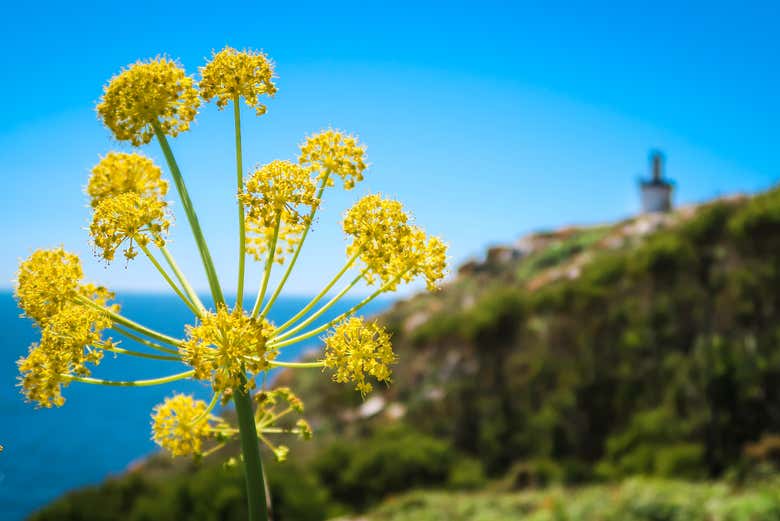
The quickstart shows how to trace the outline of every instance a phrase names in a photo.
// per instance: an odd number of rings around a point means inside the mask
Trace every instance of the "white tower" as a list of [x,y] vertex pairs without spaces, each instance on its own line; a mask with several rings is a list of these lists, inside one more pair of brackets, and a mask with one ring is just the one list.
[[663,154],[659,151],[653,151],[650,155],[652,178],[648,180],[642,180],[640,184],[642,208],[642,213],[655,212],[669,212],[672,208],[672,198],[673,184],[668,180],[663,178]]

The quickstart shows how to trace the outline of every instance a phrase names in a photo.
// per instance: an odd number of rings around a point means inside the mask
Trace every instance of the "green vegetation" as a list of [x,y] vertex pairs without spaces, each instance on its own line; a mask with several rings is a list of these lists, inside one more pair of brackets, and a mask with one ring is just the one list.
[[618,486],[592,486],[574,490],[558,488],[509,494],[488,492],[467,494],[417,492],[389,500],[368,517],[366,521],[501,521],[519,519],[527,521],[780,521],[780,488],[776,482],[761,485],[746,491],[735,490],[724,484],[694,484],[678,481],[640,480],[633,479]]
[[[780,462],[780,188],[752,198],[721,201],[699,207],[694,214],[648,236],[604,246],[608,228],[569,237],[551,253],[538,252],[494,270],[466,273],[439,294],[411,299],[380,317],[393,332],[399,357],[391,387],[378,390],[386,408],[376,415],[359,414],[360,398],[305,372],[282,374],[279,384],[293,386],[302,395],[317,435],[309,447],[295,447],[295,461],[267,469],[278,520],[305,520],[368,511],[381,504],[371,520],[497,519],[573,520],[780,520],[780,495],[776,476]],[[121,511],[133,512],[133,519],[183,519],[198,511],[198,519],[230,519],[240,507],[240,484],[229,471],[208,463],[188,477],[171,469],[163,480],[149,471],[65,497],[35,519],[97,519]],[[544,273],[542,258],[556,269],[576,252],[588,254],[576,277],[552,278],[530,290],[526,278]],[[211,492],[205,499],[195,492],[206,488]]]

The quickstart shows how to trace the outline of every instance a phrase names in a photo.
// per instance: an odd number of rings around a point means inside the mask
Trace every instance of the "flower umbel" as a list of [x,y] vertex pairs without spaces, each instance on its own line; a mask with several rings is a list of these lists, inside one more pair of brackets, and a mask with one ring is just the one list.
[[383,198],[377,194],[363,197],[347,211],[343,221],[344,232],[354,240],[347,248],[348,257],[358,252],[367,269],[366,278],[370,285],[376,277],[384,283],[390,283],[398,273],[397,266],[404,263],[405,250],[405,239],[412,229],[408,224],[409,219],[400,202]]
[[246,218],[248,247],[247,251],[260,261],[269,250],[274,237],[277,233],[274,260],[280,263],[284,262],[284,253],[292,253],[297,245],[304,230],[310,223],[311,210],[320,203],[316,195],[316,187],[308,171],[298,165],[287,161],[277,160],[255,170],[245,184],[245,191],[239,196],[246,209]]
[[[246,225],[247,241],[246,248],[246,252],[251,255],[255,260],[260,261],[266,258],[269,253],[270,243],[275,231],[275,225],[267,226],[252,219],[248,219]],[[285,262],[287,255],[294,253],[297,245],[300,243],[301,237],[305,228],[304,224],[287,223],[282,217],[277,235],[277,240],[274,255],[274,262],[281,264]]]
[[288,161],[276,160],[256,170],[247,181],[244,193],[239,196],[245,205],[248,219],[261,223],[266,226],[274,226],[277,219],[281,216],[285,223],[298,225],[306,223],[307,215],[312,207],[319,203],[315,195],[316,187],[307,170]]
[[361,318],[354,317],[346,320],[336,326],[331,334],[324,339],[325,345],[324,366],[334,370],[332,377],[334,381],[342,383],[351,382],[355,383],[355,388],[363,394],[370,393],[373,389],[373,385],[365,379],[369,375],[379,381],[389,383],[391,374],[389,366],[395,362],[396,358],[390,342],[390,335],[380,326],[374,323],[367,323]]
[[19,306],[23,310],[25,315],[36,321],[37,325],[42,325],[52,316],[57,313],[62,306],[76,296],[83,276],[83,271],[80,259],[74,254],[67,252],[62,248],[47,250],[37,250],[27,259],[21,262],[17,273],[16,296]]
[[75,304],[66,304],[47,321],[43,329],[40,343],[31,345],[27,356],[17,362],[21,375],[21,386],[25,397],[43,407],[62,406],[65,400],[61,393],[61,387],[67,384],[71,375],[87,376],[91,373],[87,363],[98,365],[104,353],[98,346],[112,344],[110,340],[103,341],[101,335],[103,330],[111,327],[111,321],[104,313]]
[[142,197],[161,200],[166,196],[168,189],[168,183],[161,178],[163,171],[150,159],[137,153],[110,152],[93,167],[86,191],[90,198],[90,203],[93,208],[97,207],[103,200],[129,192],[135,193]]
[[[195,370],[195,379],[210,380],[215,392],[235,391],[242,386],[242,377],[247,371],[256,375],[269,368],[269,362],[275,358],[277,351],[267,346],[267,341],[274,327],[268,321],[249,317],[239,309],[230,312],[226,306],[220,306],[216,313],[208,313],[202,319],[200,324],[187,327],[187,339],[180,348],[181,359]],[[253,380],[249,378],[243,386],[248,390],[253,384]]]
[[155,198],[142,196],[134,192],[127,192],[102,200],[95,209],[89,231],[95,247],[103,259],[110,262],[114,259],[117,250],[126,242],[128,243],[122,252],[129,261],[137,256],[137,252],[134,247],[134,242],[144,247],[151,241],[160,246],[165,244],[163,234],[167,233],[170,223],[167,214],[167,202]]
[[114,77],[104,89],[103,97],[97,107],[98,115],[119,141],[129,141],[136,146],[149,143],[154,135],[154,126],[158,125],[164,134],[176,137],[180,133],[188,130],[199,106],[199,97],[192,78],[175,62],[165,57],[159,57],[146,61],[139,61],[127,67]]
[[227,46],[218,53],[212,53],[212,60],[200,69],[201,79],[199,83],[200,93],[204,100],[209,101],[215,98],[217,106],[222,109],[231,101],[236,101],[240,98],[244,98],[247,104],[255,109],[258,116],[265,114],[267,107],[259,102],[259,98],[264,95],[273,96],[277,90],[273,82],[273,67],[265,54],[259,52],[244,50],[243,52]]
[[363,174],[366,168],[364,160],[365,148],[359,144],[356,138],[333,129],[329,129],[309,137],[300,148],[301,152],[299,159],[300,164],[316,171],[318,181],[327,177],[329,186],[333,186],[333,179],[327,176],[332,173],[338,175],[343,180],[345,189],[352,189],[356,183],[363,180]]
[[207,405],[204,401],[194,399],[191,395],[176,394],[154,408],[152,419],[152,437],[155,442],[174,456],[200,455],[203,443],[211,433]]

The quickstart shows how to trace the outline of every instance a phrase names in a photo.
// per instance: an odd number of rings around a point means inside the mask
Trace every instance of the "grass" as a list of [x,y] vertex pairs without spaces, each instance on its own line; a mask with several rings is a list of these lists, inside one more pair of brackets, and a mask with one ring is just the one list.
[[473,493],[439,492],[416,492],[390,499],[366,517],[366,521],[504,521],[513,520],[536,521],[780,521],[780,481],[775,480],[742,490],[723,483],[694,483],[681,481],[635,478],[616,485],[596,485],[573,489],[555,488],[508,493],[477,492]]

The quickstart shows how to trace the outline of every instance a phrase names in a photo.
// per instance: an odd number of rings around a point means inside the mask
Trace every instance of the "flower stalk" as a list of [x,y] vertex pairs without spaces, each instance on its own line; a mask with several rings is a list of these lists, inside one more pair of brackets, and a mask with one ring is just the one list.
[[238,279],[237,284],[237,295],[235,307],[239,309],[243,307],[244,286],[246,251],[246,231],[244,206],[240,195],[243,191],[243,183],[244,185],[243,172],[242,145],[240,111],[239,99],[237,95],[233,97],[236,160],[237,192],[238,215],[239,229]]
[[233,397],[239,426],[239,430],[244,466],[249,515],[250,521],[265,521],[269,518],[265,494],[266,487],[262,462],[259,449],[258,438],[251,401],[248,393],[242,390],[235,392]]
[[209,250],[202,232],[199,221],[194,209],[181,173],[165,134],[159,122],[155,120],[151,122],[153,129],[164,155],[178,192],[198,248],[209,283],[213,300],[218,305],[224,302],[224,298]]

